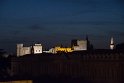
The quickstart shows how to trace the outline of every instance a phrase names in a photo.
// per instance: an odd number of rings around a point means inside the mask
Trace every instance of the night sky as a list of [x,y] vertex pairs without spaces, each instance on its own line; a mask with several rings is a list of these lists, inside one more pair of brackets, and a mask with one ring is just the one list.
[[113,36],[116,44],[119,43],[124,42],[124,1],[122,0],[0,0],[0,48],[2,48],[8,51],[9,52],[14,52],[16,47],[17,42],[18,43],[23,43],[27,45],[31,45],[33,43],[38,43],[36,42],[42,43],[45,48],[49,48],[53,46],[61,43],[65,46],[69,46],[70,45],[71,39],[85,39],[85,36],[88,35],[90,40],[93,44],[95,48],[109,48],[110,38],[112,36]]

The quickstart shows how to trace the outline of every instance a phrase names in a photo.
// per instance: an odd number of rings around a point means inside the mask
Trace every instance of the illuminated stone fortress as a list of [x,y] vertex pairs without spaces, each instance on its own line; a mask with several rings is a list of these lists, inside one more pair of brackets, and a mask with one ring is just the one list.
[[[17,44],[17,56],[21,56],[29,54],[35,54],[46,53],[50,53],[55,54],[61,52],[59,53],[63,52],[66,53],[76,51],[83,51],[92,50],[93,49],[93,45],[89,43],[91,42],[87,39],[89,38],[87,36],[85,40],[79,40],[75,39],[71,41],[71,47],[66,47],[56,46],[52,48],[51,48],[47,51],[43,51],[42,47],[44,47],[40,44],[34,44],[33,46],[25,47],[24,48],[23,44]],[[111,38],[110,49],[113,50],[114,48],[113,38]]]
[[51,48],[47,51],[43,51],[42,49],[42,45],[40,44],[35,44],[34,46],[24,47],[23,44],[17,44],[17,56],[22,56],[28,54],[39,54],[44,52],[45,53],[51,53],[55,54],[59,52],[65,52],[66,53],[76,51],[80,51],[87,50],[88,45],[88,41],[86,40],[74,40],[74,41],[73,43],[73,39],[71,43],[73,45],[70,47],[64,47],[56,46],[52,48]]

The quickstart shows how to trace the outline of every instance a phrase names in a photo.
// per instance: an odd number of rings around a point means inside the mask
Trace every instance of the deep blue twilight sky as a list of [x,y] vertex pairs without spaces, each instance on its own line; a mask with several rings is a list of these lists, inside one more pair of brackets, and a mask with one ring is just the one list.
[[24,43],[27,45],[29,45],[36,42],[42,43],[46,48],[48,48],[61,43],[65,45],[69,46],[71,39],[85,39],[86,34],[89,35],[89,38],[93,44],[95,48],[109,48],[110,37],[113,36],[116,43],[116,44],[119,43],[124,42],[124,1],[122,0],[0,0],[0,48],[2,48],[8,51],[14,51],[16,47],[16,43]]

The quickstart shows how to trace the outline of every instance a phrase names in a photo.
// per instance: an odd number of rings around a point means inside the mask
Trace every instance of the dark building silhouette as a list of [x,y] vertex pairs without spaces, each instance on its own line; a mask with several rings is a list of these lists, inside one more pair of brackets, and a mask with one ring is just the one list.
[[[83,51],[78,52],[68,53],[48,54],[43,54],[45,53],[40,54],[30,55],[26,55],[22,57],[12,57],[11,60],[11,71],[10,75],[13,77],[16,77],[24,79],[25,78],[31,78],[35,80],[36,81],[40,81],[41,82],[45,79],[49,80],[50,79],[58,80],[59,82],[63,83],[67,82],[68,81],[67,80],[71,81],[70,80],[74,79],[77,80],[75,81],[73,80],[73,83],[78,83],[76,81],[79,81],[81,82],[79,83],[118,83],[122,83],[124,82],[123,77],[124,79],[124,53],[122,52],[115,51],[109,50],[93,50],[95,51],[86,52],[88,51],[81,52]],[[61,78],[64,81],[62,82],[61,82]],[[71,83],[72,82],[68,82],[69,83]],[[40,82],[36,82],[38,83]]]
[[87,50],[93,50],[93,46],[90,42],[88,36],[86,36],[87,44]]
[[0,49],[0,80],[5,78],[9,76],[9,73],[7,71],[10,67],[9,58],[7,57],[9,57],[7,53],[4,49]]
[[71,42],[71,47],[76,46],[77,46],[77,39],[73,39]]
[[124,52],[124,43],[121,43],[116,45],[116,50],[123,50]]

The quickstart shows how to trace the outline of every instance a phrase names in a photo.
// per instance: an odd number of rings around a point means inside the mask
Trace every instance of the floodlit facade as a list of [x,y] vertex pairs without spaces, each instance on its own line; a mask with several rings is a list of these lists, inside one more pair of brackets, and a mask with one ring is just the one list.
[[68,53],[68,52],[72,52],[74,51],[70,48],[69,47],[67,48],[57,46],[57,47],[52,48],[48,51],[43,51],[46,53],[51,53],[55,54],[59,52],[63,52]]
[[72,41],[72,48],[74,51],[78,51],[87,50],[87,40],[74,40],[76,41]]
[[40,44],[35,44],[33,47],[33,53],[35,54],[42,53],[42,45]]
[[114,44],[114,40],[112,36],[110,44],[110,49],[113,50],[115,45]]
[[42,46],[41,44],[36,44],[32,46],[28,47],[24,47],[23,44],[17,44],[17,56],[22,56],[28,54],[39,54],[44,52],[45,53],[51,53],[55,54],[60,52],[69,53],[67,52],[80,51],[89,50],[91,47],[91,45],[88,39],[88,38],[87,36],[85,40],[72,40],[71,44],[71,48],[69,47],[65,47],[57,46],[52,48],[47,51],[43,51]]
[[23,56],[27,54],[35,54],[42,53],[42,45],[40,44],[35,44],[34,46],[24,47],[23,44],[17,44],[17,56],[20,57],[18,56]]
[[65,52],[66,53],[74,51],[70,48],[59,47],[55,47],[55,53],[60,52]]
[[31,47],[23,47],[23,53],[26,54],[31,54]]
[[31,54],[31,47],[24,47],[23,44],[17,44],[17,56],[22,56],[27,54]]

